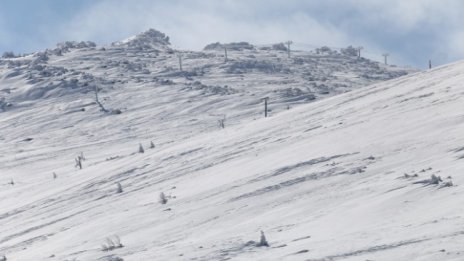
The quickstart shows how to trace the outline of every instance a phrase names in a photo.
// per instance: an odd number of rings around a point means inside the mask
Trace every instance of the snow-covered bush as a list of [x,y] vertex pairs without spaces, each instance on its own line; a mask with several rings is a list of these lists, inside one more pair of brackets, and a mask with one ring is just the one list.
[[82,169],[82,159],[79,155],[76,159],[75,157],[75,167],[81,169]]
[[437,176],[434,174],[431,175],[430,184],[440,184],[438,183],[442,182],[442,180],[440,176]]
[[240,74],[249,72],[253,70],[257,70],[262,72],[271,74],[272,73],[284,72],[284,73],[289,71],[284,70],[282,64],[274,63],[264,60],[247,60],[243,61],[238,61],[231,64],[230,64],[228,70],[227,68],[227,73],[234,74]]
[[4,97],[0,97],[0,111],[5,111],[7,107],[11,107],[12,105],[11,103],[7,102],[5,98]]
[[110,114],[115,115],[122,114],[122,111],[119,109],[111,109],[109,112]]
[[269,244],[267,240],[263,231],[261,231],[260,239],[259,242],[257,242],[253,240],[249,241],[245,243],[245,247],[269,247]]
[[122,193],[123,191],[122,186],[118,181],[117,185],[117,189],[116,193]]
[[39,52],[34,55],[35,58],[33,62],[31,63],[35,64],[46,63],[49,59],[48,54],[45,52]]
[[67,42],[62,42],[57,44],[57,48],[54,49],[49,51],[50,54],[53,54],[58,56],[62,56],[64,52],[65,53],[68,52],[72,49],[92,48],[93,48],[97,47],[95,43],[90,41],[79,41],[81,42],[73,41],[65,41]]
[[221,50],[225,48],[225,46],[219,42],[215,42],[217,43],[212,43],[207,45],[202,49],[204,50]]
[[404,176],[404,178],[413,178],[418,177],[418,174],[408,175],[410,174],[405,173]]
[[[442,182],[443,182],[442,178],[439,176],[434,175],[436,174],[432,174],[430,179],[427,179],[414,182],[413,184],[419,184],[434,185],[438,185]],[[442,183],[441,187],[448,187],[453,186],[453,183],[451,181],[447,181],[449,182]],[[405,176],[406,178],[406,175]]]
[[341,54],[348,56],[358,56],[358,49],[355,48],[351,46],[346,47],[348,48],[342,48],[341,50]]
[[225,86],[221,86],[205,85],[198,81],[196,81],[192,83],[188,83],[186,88],[183,89],[186,90],[198,90],[202,91],[201,95],[206,95],[210,94],[217,95],[229,95],[234,94],[238,92],[237,90],[226,85]]
[[75,160],[75,167],[79,167],[77,168],[82,169],[82,161],[85,161],[85,158],[82,151],[81,154],[76,157]]
[[223,119],[219,119],[218,122],[219,128],[224,129],[225,127],[225,120],[226,120],[224,117]]
[[228,50],[240,51],[245,50],[254,50],[255,48],[254,46],[247,42],[235,42],[224,44],[222,44],[218,42],[214,43],[211,43],[204,47],[204,50],[224,50],[225,47]]
[[120,240],[119,236],[116,235],[106,238],[106,243],[102,244],[101,246],[101,250],[104,251],[110,251],[118,248],[122,248],[123,246],[123,245]]
[[303,91],[299,88],[285,88],[287,89],[282,89],[277,92],[279,92],[279,96],[283,97],[288,102],[302,101],[302,100],[306,101],[310,101],[316,99],[316,97],[313,93],[309,92],[305,92]]
[[69,49],[76,49],[87,48],[91,48],[96,47],[96,44],[94,42],[88,41],[83,41],[79,42],[75,41],[64,41],[66,42],[59,43],[58,42],[57,47],[61,49],[66,51]]
[[9,51],[6,52],[5,51],[2,55],[2,58],[14,58],[16,57],[13,52]]
[[159,202],[162,204],[166,204],[168,200],[167,199],[164,193],[162,191],[159,196]]
[[124,259],[120,257],[115,256],[111,256],[109,257],[108,257],[106,261],[124,261]]
[[326,46],[324,46],[316,49],[316,53],[321,54],[332,54],[336,51],[332,51],[332,49]]
[[451,180],[449,181],[443,182],[441,185],[441,187],[450,187],[454,186],[453,182]]
[[263,231],[261,231],[261,234],[259,244],[258,242],[257,247],[261,247],[266,246],[264,247],[269,247],[269,245]]
[[60,56],[64,55],[63,54],[63,50],[58,48],[55,49],[51,51],[50,52],[55,55]]
[[283,43],[280,43],[272,45],[272,49],[274,50],[283,51],[288,51],[288,49]]

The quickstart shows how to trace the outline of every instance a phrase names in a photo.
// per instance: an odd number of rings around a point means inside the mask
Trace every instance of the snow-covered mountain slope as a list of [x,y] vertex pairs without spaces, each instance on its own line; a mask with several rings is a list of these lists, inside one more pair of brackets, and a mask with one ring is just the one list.
[[[0,112],[0,254],[11,260],[117,260],[207,260],[463,260],[464,218],[462,200],[464,177],[460,173],[463,165],[464,129],[463,96],[464,66],[462,62],[403,77],[287,109],[288,100],[269,90],[303,82],[297,73],[287,76],[257,73],[254,69],[240,75],[221,73],[221,58],[202,76],[193,76],[159,67],[177,62],[177,57],[168,50],[160,50],[146,74],[132,66],[145,63],[143,51],[118,46],[129,40],[104,49],[72,49],[61,56],[48,55],[48,61],[41,56],[16,58],[8,61],[9,67],[1,69],[0,89],[5,93],[4,112]],[[121,114],[103,113],[95,103],[93,89],[96,84],[100,89],[100,100],[107,109],[121,109]],[[262,117],[260,99],[264,95],[270,96],[271,117]],[[123,246],[103,252],[101,245],[118,235]],[[265,233],[269,247],[257,247],[261,230]],[[283,78],[290,80],[260,87],[260,83]],[[75,167],[75,160],[83,152],[82,170]],[[227,115],[224,129],[217,127],[223,113]],[[160,204],[160,192],[166,194],[167,204]],[[184,56],[217,54],[183,52]],[[201,78],[198,88],[188,77]],[[203,63],[192,58],[190,66]],[[442,181],[430,179],[432,174],[441,177]],[[145,152],[139,153],[139,143],[143,145]],[[117,193],[119,182],[123,192]],[[185,59],[184,68],[190,63]]]
[[[93,91],[96,85],[104,95],[113,96],[113,90],[124,90],[140,87],[150,88],[167,87],[177,94],[168,93],[164,100],[172,98],[193,104],[182,106],[191,108],[205,106],[202,101],[209,100],[218,104],[202,109],[201,114],[212,107],[225,109],[209,113],[227,114],[228,118],[253,114],[262,97],[269,97],[274,104],[274,110],[281,110],[289,106],[308,102],[321,97],[327,97],[371,84],[405,75],[416,70],[383,65],[366,59],[357,57],[356,50],[350,47],[340,52],[333,51],[326,47],[309,52],[293,51],[289,58],[284,46],[278,45],[257,47],[247,43],[217,44],[209,45],[201,52],[175,50],[170,47],[169,38],[164,34],[153,29],[107,47],[97,47],[93,42],[66,42],[58,44],[58,48],[21,57],[0,59],[1,74],[0,79],[1,89],[0,98],[13,106],[21,106],[21,102]],[[122,101],[114,101],[124,109],[125,105]],[[223,47],[227,47],[227,62]]]

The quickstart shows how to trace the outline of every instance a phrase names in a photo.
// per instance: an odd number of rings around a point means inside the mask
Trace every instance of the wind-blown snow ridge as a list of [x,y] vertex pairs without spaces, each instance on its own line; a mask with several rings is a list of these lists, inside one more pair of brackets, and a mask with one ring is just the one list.
[[[44,52],[35,56],[2,59],[0,73],[0,90],[5,99],[0,118],[0,253],[10,260],[110,260],[117,257],[129,260],[460,260],[463,255],[464,219],[462,202],[464,129],[463,102],[464,61],[360,88],[362,82],[375,81],[355,78],[350,92],[335,95],[336,84],[345,71],[367,73],[370,62],[339,55],[296,53],[287,61],[285,53],[269,50],[230,52],[231,61],[226,63],[218,52],[184,52],[184,72],[178,72],[175,67],[178,58],[169,52],[139,51],[117,47],[72,48],[60,55]],[[326,75],[330,95],[319,94],[310,102],[281,97],[282,90],[304,86],[304,73],[316,59],[320,70],[313,77]],[[122,109],[122,114],[112,115],[102,112],[95,102],[94,86],[99,87],[99,98],[105,107]],[[261,96],[270,96],[270,117],[263,118]],[[291,70],[265,71],[262,66],[268,62]],[[234,63],[254,65],[250,67],[237,66],[241,73],[226,73]],[[270,247],[256,247],[262,230]],[[395,68],[383,68],[379,66],[379,75],[385,76]],[[75,167],[75,158],[85,157],[81,169]],[[301,89],[292,98],[309,94]],[[224,129],[217,124],[226,114]],[[440,176],[442,181],[432,182],[431,175]],[[165,195],[166,203],[159,202],[161,191]],[[41,89],[46,95],[31,95]],[[144,147],[144,153],[139,153],[139,143]],[[340,70],[324,74],[330,68]]]

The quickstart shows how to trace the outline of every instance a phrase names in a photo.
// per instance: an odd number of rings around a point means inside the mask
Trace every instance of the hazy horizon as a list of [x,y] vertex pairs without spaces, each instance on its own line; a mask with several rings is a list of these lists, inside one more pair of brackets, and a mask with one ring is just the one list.
[[464,38],[464,30],[460,25],[460,12],[464,7],[464,2],[456,0],[434,1],[421,1],[417,0],[405,1],[378,1],[356,0],[341,1],[331,0],[322,2],[296,0],[283,2],[274,0],[268,1],[259,0],[249,1],[180,1],[155,1],[141,0],[136,2],[124,0],[110,0],[54,1],[7,0],[0,3],[0,52],[11,51],[18,53],[28,53],[54,47],[56,43],[71,40],[79,41],[88,40],[103,45],[126,38],[152,28],[169,35],[174,48],[199,50],[211,42],[226,42],[247,41],[254,44],[268,44],[293,40],[296,49],[319,46],[344,47],[351,45],[364,47],[363,53],[366,57],[380,61],[384,52],[390,53],[389,62],[394,64],[425,68],[430,58],[435,66],[463,59],[464,47],[460,44]]

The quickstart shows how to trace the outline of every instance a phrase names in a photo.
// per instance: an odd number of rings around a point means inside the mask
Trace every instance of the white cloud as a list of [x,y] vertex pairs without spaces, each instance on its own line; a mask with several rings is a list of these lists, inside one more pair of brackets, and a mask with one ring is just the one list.
[[225,1],[221,4],[217,1],[178,1],[166,2],[138,1],[134,3],[126,1],[102,1],[85,11],[78,14],[70,21],[60,27],[59,33],[63,38],[80,39],[94,39],[101,41],[108,39],[116,41],[150,28],[161,30],[170,36],[173,43],[183,48],[190,48],[199,49],[209,43],[217,41],[227,42],[232,41],[248,41],[261,44],[279,42],[291,39],[295,41],[323,44],[343,45],[349,42],[348,38],[345,33],[332,26],[323,25],[303,12],[287,13],[271,17],[263,17],[259,18],[258,3],[264,4],[264,1],[257,1],[250,3],[242,1]]
[[462,30],[462,31],[454,33],[455,34],[450,35],[449,39],[447,39],[447,49],[463,57],[464,57],[464,30]]
[[373,26],[382,25],[385,29],[390,28],[397,30],[401,33],[406,33],[422,27],[425,25],[438,25],[443,24],[459,26],[459,20],[464,6],[464,2],[457,0],[395,0],[384,1],[368,0],[352,0],[344,2],[359,12],[360,19]]

